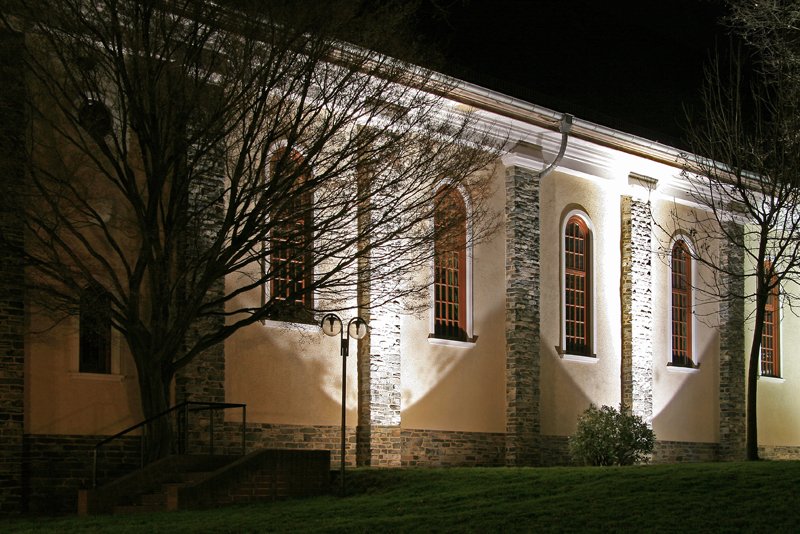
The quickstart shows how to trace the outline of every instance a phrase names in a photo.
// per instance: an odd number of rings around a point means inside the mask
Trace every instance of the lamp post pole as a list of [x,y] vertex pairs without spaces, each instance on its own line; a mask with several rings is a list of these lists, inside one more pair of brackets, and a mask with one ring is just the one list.
[[346,447],[346,405],[347,383],[347,357],[349,353],[349,338],[360,340],[367,334],[367,323],[359,317],[352,318],[348,323],[347,328],[343,328],[343,322],[336,314],[328,313],[322,318],[321,325],[322,329],[325,334],[332,337],[338,335],[340,336],[340,352],[342,359],[342,386],[341,409],[341,432],[340,491],[342,498],[345,494],[345,469]]

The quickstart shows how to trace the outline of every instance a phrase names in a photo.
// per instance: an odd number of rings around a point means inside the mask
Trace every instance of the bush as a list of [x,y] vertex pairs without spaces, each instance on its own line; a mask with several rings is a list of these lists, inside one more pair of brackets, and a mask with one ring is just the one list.
[[655,433],[642,421],[641,417],[627,413],[624,405],[620,405],[619,411],[609,406],[598,408],[593,404],[579,417],[577,431],[569,439],[570,454],[576,463],[591,465],[631,465],[638,462],[646,462],[654,447]]

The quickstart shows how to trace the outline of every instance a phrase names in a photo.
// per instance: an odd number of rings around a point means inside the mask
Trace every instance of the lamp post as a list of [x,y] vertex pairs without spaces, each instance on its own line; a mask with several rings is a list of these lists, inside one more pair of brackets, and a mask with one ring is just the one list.
[[346,401],[347,379],[347,358],[349,351],[349,339],[352,338],[358,340],[362,339],[367,333],[368,328],[366,321],[358,317],[352,318],[348,323],[346,331],[343,327],[343,322],[336,314],[328,313],[323,318],[321,322],[322,329],[325,334],[332,337],[340,334],[340,348],[342,359],[342,389],[341,412],[341,464],[340,468],[341,496],[345,496],[345,468],[346,446]]

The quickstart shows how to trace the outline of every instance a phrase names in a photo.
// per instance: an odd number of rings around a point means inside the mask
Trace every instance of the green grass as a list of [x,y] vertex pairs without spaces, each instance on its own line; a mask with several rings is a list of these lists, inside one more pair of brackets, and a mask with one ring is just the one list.
[[193,512],[170,512],[124,516],[12,519],[0,523],[0,531],[11,532],[267,532],[497,532],[536,532],[549,531],[582,532],[647,531],[674,532],[795,532],[800,530],[800,462],[755,462],[645,466],[606,468],[482,468],[359,470],[348,471],[349,496],[343,499],[332,496]]

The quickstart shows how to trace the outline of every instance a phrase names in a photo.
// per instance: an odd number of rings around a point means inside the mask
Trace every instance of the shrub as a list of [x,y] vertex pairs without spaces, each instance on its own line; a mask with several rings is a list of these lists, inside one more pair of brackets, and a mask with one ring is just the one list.
[[654,446],[655,434],[642,420],[639,416],[629,414],[622,404],[619,410],[605,405],[598,409],[593,403],[579,418],[577,431],[569,439],[570,454],[576,463],[591,465],[631,465],[638,462],[646,462]]

